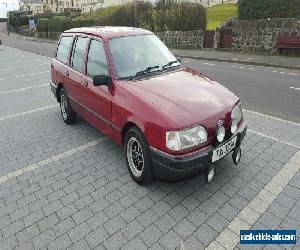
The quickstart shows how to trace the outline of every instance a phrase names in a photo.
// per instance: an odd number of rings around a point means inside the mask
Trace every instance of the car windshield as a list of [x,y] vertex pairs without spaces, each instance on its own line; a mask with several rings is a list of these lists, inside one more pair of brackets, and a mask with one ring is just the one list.
[[134,36],[121,37],[110,39],[109,44],[110,49],[117,74],[119,78],[131,78],[135,76],[141,75],[155,71],[160,71],[164,69],[181,65],[174,56],[164,44],[163,42],[158,39],[155,35],[138,35]]

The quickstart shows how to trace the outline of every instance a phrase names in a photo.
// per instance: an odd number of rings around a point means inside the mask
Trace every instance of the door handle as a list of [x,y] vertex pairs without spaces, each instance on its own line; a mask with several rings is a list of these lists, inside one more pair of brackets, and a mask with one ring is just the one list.
[[84,80],[83,84],[86,88],[88,85],[88,81]]
[[67,72],[65,73],[68,78],[69,76],[69,71],[65,71]]

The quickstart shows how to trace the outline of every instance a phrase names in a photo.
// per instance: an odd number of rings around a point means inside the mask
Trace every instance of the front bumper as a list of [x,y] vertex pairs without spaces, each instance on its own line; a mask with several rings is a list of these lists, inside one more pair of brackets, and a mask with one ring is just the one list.
[[[158,178],[171,181],[183,179],[198,174],[196,173],[204,172],[211,163],[212,155],[214,147],[199,152],[189,156],[175,156],[167,154],[156,149],[150,146],[150,152],[154,173]],[[229,140],[235,136],[237,136],[237,142],[235,148],[240,147],[241,143],[245,136],[247,129],[247,125],[245,121],[235,134]]]

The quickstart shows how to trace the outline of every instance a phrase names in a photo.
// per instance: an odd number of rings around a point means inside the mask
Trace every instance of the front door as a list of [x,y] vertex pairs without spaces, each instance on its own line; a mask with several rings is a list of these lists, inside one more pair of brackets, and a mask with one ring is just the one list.
[[92,38],[90,41],[87,57],[86,70],[86,74],[83,79],[81,100],[80,101],[86,110],[84,115],[86,120],[92,124],[105,134],[110,137],[112,132],[111,120],[112,98],[111,91],[110,87],[106,86],[93,86],[93,76],[98,75],[104,75],[108,76],[109,74],[108,66],[105,52],[103,42]]

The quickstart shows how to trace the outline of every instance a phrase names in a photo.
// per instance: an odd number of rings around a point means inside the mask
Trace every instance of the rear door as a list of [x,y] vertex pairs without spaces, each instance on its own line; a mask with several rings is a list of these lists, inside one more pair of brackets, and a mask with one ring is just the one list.
[[85,69],[85,64],[86,52],[89,38],[84,36],[75,36],[71,52],[70,65],[69,69],[66,71],[67,85],[67,90],[69,97],[71,101],[72,107],[74,107],[77,112],[81,114],[85,112],[85,111],[80,104],[80,99],[82,94],[82,90],[83,76]]
[[66,76],[66,72],[68,71],[69,63],[70,49],[72,45],[73,40],[73,36],[71,35],[63,35],[61,37],[57,47],[56,56],[53,60],[51,64],[51,78],[56,84],[57,85],[60,83],[64,84],[62,85],[67,85],[68,78]]
[[85,119],[95,126],[104,133],[110,137],[112,130],[111,123],[112,93],[111,88],[107,86],[93,86],[93,76],[98,75],[103,75],[110,76],[109,72],[107,60],[103,42],[101,39],[91,38],[89,45],[87,56],[86,73],[83,80],[83,89],[81,99],[81,103],[83,104],[87,111]]

